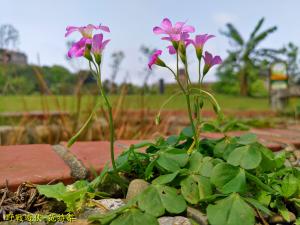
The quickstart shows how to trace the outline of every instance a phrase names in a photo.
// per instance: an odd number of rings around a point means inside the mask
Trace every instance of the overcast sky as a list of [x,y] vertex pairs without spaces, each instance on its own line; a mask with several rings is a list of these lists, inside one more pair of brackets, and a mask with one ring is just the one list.
[[[37,64],[39,55],[41,65],[47,65],[60,64],[72,69],[65,57],[67,50],[64,35],[66,25],[72,25],[101,24],[110,26],[111,33],[105,37],[112,39],[105,52],[103,69],[105,78],[110,76],[110,56],[114,51],[123,50],[126,56],[117,79],[121,82],[125,74],[130,74],[130,80],[138,84],[143,80],[141,72],[148,62],[139,60],[142,56],[139,49],[142,44],[155,48],[160,48],[164,50],[167,45],[166,41],[161,41],[159,37],[152,33],[153,26],[158,25],[164,17],[168,17],[173,21],[186,21],[196,27],[196,33],[209,33],[218,36],[209,42],[207,49],[224,57],[229,46],[228,40],[218,32],[228,22],[233,22],[244,37],[248,37],[257,21],[263,16],[267,19],[264,28],[273,25],[278,25],[278,31],[272,35],[265,41],[264,46],[278,48],[291,41],[300,47],[300,0],[294,0],[216,0],[212,1],[194,0],[177,1],[172,0],[43,0],[1,0],[0,24],[10,23],[20,31],[20,39],[19,50],[27,54],[30,63]],[[154,82],[163,77],[167,80],[172,80],[172,76],[162,69],[155,69],[151,81]],[[164,55],[167,62],[174,65],[174,58],[168,57],[167,50]],[[76,68],[86,68],[86,62],[76,62]],[[74,40],[80,36],[72,34],[68,40]],[[215,80],[213,71],[207,80]],[[195,61],[191,58],[191,67],[196,66]],[[191,79],[196,80],[194,72]]]

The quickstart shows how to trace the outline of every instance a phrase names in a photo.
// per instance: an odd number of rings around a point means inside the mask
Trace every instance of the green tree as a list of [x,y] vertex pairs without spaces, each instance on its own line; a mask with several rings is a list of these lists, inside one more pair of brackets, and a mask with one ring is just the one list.
[[224,35],[229,38],[230,43],[233,48],[228,51],[228,57],[224,61],[223,65],[219,67],[218,75],[221,79],[226,81],[226,74],[231,73],[235,76],[236,80],[240,82],[240,94],[244,96],[250,95],[250,82],[256,80],[260,71],[265,68],[270,62],[277,58],[277,55],[283,52],[282,48],[278,50],[274,49],[259,48],[259,46],[263,40],[264,40],[272,33],[277,30],[276,26],[271,27],[262,31],[260,31],[264,22],[264,17],[258,21],[258,22],[254,29],[251,33],[247,41],[243,38],[236,28],[230,23],[226,25],[226,30],[220,32]]

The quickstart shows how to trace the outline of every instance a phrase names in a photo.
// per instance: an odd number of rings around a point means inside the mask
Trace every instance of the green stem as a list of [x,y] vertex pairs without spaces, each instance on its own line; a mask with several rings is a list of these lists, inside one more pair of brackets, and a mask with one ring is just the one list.
[[[181,83],[180,84],[179,77],[179,58],[178,49],[176,52],[176,68],[177,72],[176,79],[179,85],[186,97],[186,99],[188,110],[188,114],[192,128],[194,135],[194,140],[197,147],[199,146],[198,142],[198,138],[195,126],[193,120],[191,107],[190,98],[190,94],[188,90],[185,90]],[[186,68],[186,63],[185,65],[185,70]],[[185,75],[188,76],[188,74]],[[186,71],[187,73],[187,70]]]
[[98,85],[100,89],[101,94],[103,97],[108,110],[109,118],[110,139],[110,148],[111,160],[114,171],[118,170],[117,169],[115,162],[114,151],[114,139],[115,139],[113,118],[112,109],[112,108],[104,90],[102,85],[101,78],[101,74],[100,65],[97,70],[97,74],[98,73],[96,77]]
[[188,113],[192,128],[194,135],[194,140],[197,147],[197,148],[199,147],[198,136],[198,131],[197,133],[193,120],[191,107],[190,98],[190,96],[188,92],[185,96],[186,96],[186,100],[188,109]]

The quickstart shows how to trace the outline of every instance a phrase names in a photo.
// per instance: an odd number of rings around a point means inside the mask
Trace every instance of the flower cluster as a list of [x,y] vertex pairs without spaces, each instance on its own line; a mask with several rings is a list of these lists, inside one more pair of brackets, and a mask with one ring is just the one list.
[[94,26],[96,25],[88,24],[90,25],[80,27],[70,26],[69,25],[66,29],[65,37],[69,36],[72,33],[76,31],[80,32],[82,36],[80,40],[74,43],[71,47],[68,52],[68,57],[72,58],[73,57],[81,57],[83,56],[89,60],[92,60],[91,52],[93,54],[97,63],[100,64],[101,62],[101,58],[102,52],[110,40],[105,40],[103,39],[103,35],[102,33],[93,35],[93,31],[96,30],[101,30],[106,32],[110,32],[110,31],[109,27],[100,25],[98,26]]
[[[168,18],[164,18],[160,26],[153,27],[153,32],[158,35],[163,34],[162,40],[166,40],[172,43],[167,47],[170,54],[177,54],[181,57],[182,62],[186,64],[186,49],[189,45],[193,45],[195,49],[197,58],[200,62],[204,58],[205,65],[203,69],[203,76],[207,73],[212,66],[223,63],[220,56],[212,56],[212,54],[206,51],[203,57],[203,49],[206,42],[210,39],[214,37],[214,35],[203,34],[201,35],[196,35],[194,39],[190,39],[190,33],[195,33],[195,27],[188,25],[184,22],[177,22],[174,26]],[[150,58],[148,66],[151,70],[153,64],[165,67],[164,62],[158,56],[162,54],[162,50],[157,50],[159,51],[154,52]]]

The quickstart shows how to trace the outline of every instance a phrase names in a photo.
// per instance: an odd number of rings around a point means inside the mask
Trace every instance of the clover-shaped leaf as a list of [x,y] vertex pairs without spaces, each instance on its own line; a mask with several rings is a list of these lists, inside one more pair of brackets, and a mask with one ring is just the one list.
[[234,192],[244,192],[246,187],[246,178],[244,169],[236,167],[233,166],[226,163],[219,163],[219,164],[215,166],[212,172],[211,178],[210,181],[216,186],[218,190],[225,194],[231,193]]
[[138,203],[139,208],[143,210],[147,213],[152,215],[156,217],[158,217],[162,215],[167,211],[167,212],[177,214],[181,213],[186,210],[187,205],[182,195],[178,194],[177,189],[168,186],[162,185],[154,185],[152,184],[139,196]]
[[262,159],[262,156],[260,151],[257,147],[256,145],[248,145],[240,147],[239,147],[233,150],[230,154],[227,160],[228,163],[234,166],[240,166],[245,169],[254,169],[258,167]]
[[217,201],[215,205],[210,205],[207,207],[207,211],[208,219],[211,225],[240,225],[241,223],[244,225],[251,225],[255,224],[255,215],[254,211],[238,194],[234,193],[228,197],[219,201]]

